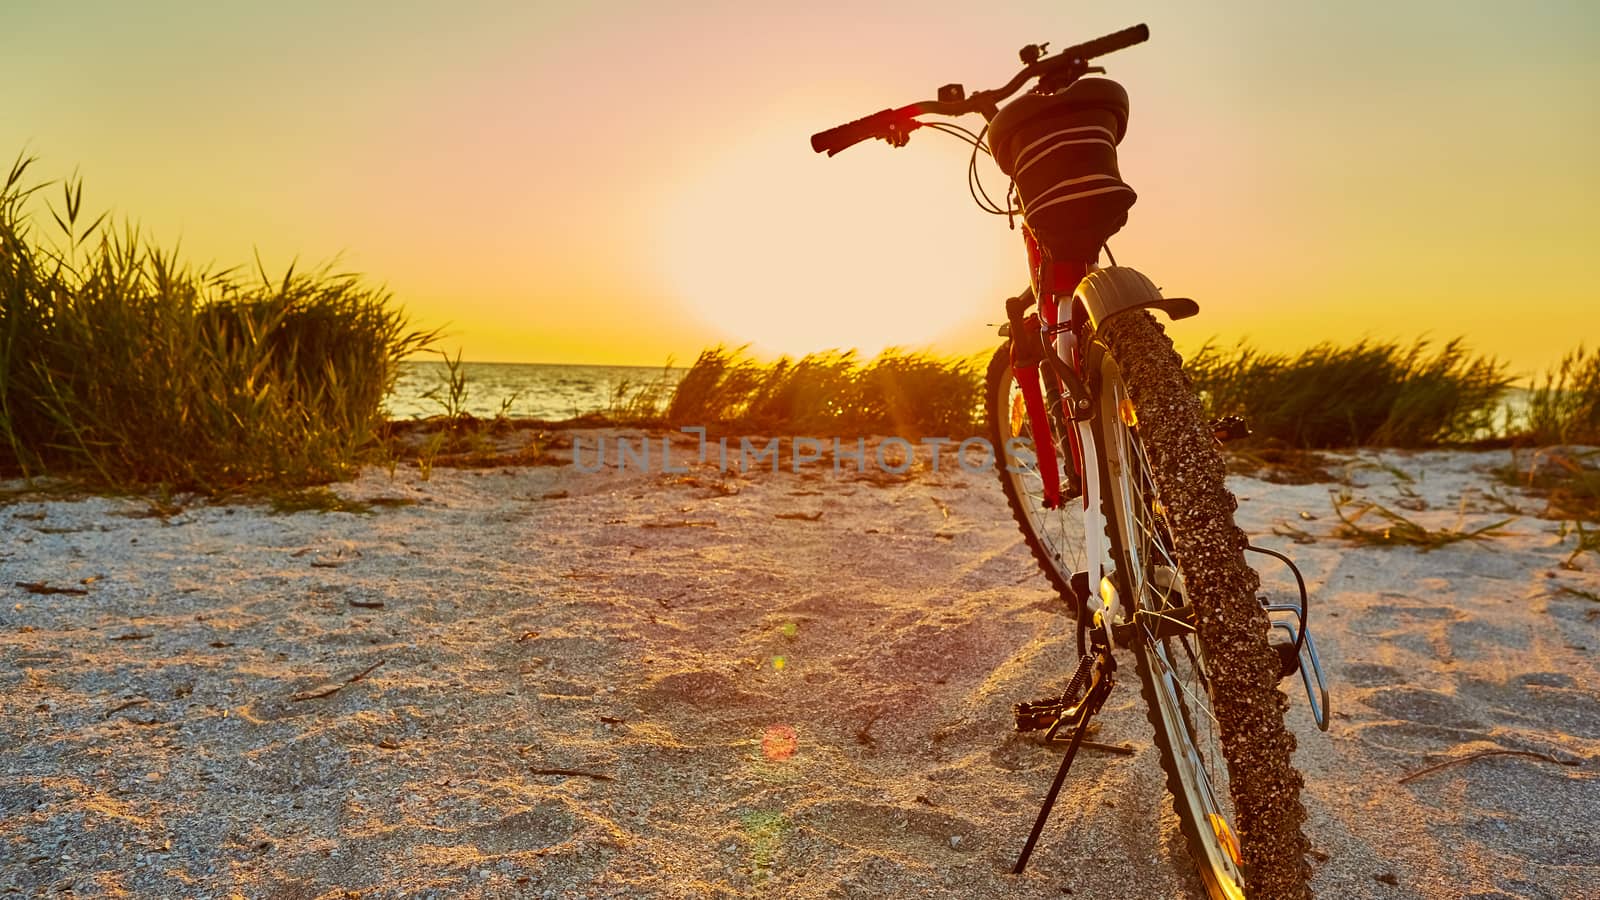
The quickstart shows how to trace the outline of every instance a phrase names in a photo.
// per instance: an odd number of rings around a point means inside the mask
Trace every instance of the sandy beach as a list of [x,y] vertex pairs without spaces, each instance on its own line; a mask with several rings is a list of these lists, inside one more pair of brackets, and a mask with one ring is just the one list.
[[[888,897],[1171,898],[1196,891],[1134,682],[1119,685],[1094,738],[1133,751],[1085,750],[1025,875],[1008,873],[1061,756],[1011,728],[1011,704],[1057,691],[1074,661],[1071,626],[1025,549],[993,477],[951,466],[899,476],[808,466],[797,472],[721,472],[681,436],[673,453],[689,472],[582,470],[569,465],[373,470],[332,490],[370,511],[275,513],[265,506],[21,495],[0,508],[0,893],[32,897]],[[1313,627],[1332,686],[1331,731],[1316,731],[1297,682],[1288,682],[1318,895],[1330,898],[1600,898],[1600,602],[1600,560],[1589,553],[1563,569],[1573,545],[1540,502],[1493,478],[1509,451],[1332,454],[1329,468],[1343,483],[1282,484],[1236,475],[1240,525],[1260,543],[1293,554],[1311,583]],[[1500,536],[1432,549],[1364,546],[1338,537],[1330,490],[1385,503],[1430,528],[1475,527],[1515,517]],[[1284,576],[1264,566],[1268,591],[1287,591]]]

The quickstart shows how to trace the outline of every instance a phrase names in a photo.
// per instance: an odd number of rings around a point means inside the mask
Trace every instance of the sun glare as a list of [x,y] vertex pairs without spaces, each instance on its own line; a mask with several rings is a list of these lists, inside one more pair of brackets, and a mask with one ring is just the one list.
[[881,143],[862,144],[833,159],[810,153],[805,133],[789,131],[723,147],[681,180],[663,203],[657,245],[672,295],[727,343],[753,345],[758,352],[799,354],[828,348],[855,348],[869,355],[887,346],[920,347],[997,305],[996,291],[1007,273],[1025,280],[1025,271],[1010,272],[996,255],[1019,239],[971,204],[964,186],[965,157],[948,138],[927,131],[910,147],[896,151]]

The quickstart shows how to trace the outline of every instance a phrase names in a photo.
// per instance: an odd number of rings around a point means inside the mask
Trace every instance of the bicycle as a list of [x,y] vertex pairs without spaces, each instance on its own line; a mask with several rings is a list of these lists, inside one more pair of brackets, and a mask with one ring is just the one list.
[[[1023,872],[1088,726],[1117,680],[1116,647],[1131,649],[1176,814],[1208,897],[1309,897],[1300,776],[1291,763],[1296,737],[1287,729],[1281,680],[1299,672],[1317,725],[1327,728],[1327,688],[1307,625],[1307,593],[1298,569],[1284,555],[1250,545],[1232,519],[1236,502],[1225,486],[1220,442],[1248,432],[1239,419],[1207,423],[1169,338],[1151,310],[1179,320],[1199,312],[1194,300],[1165,297],[1147,276],[1116,263],[1106,242],[1124,223],[1136,196],[1117,169],[1116,151],[1127,125],[1127,93],[1089,61],[1148,40],[1148,28],[1140,25],[1050,54],[1046,44],[1021,49],[1022,70],[1002,87],[968,94],[959,83],[939,87],[937,99],[886,110],[812,136],[812,149],[830,156],[873,137],[903,148],[914,130],[927,127],[962,137],[973,145],[968,188],[986,211],[1021,218],[1030,271],[1029,289],[1006,302],[1005,338],[987,371],[985,403],[990,439],[1004,494],[1030,551],[1077,621],[1079,664],[1060,695],[1014,707],[1016,726],[1068,747],[1013,872]],[[1267,553],[1289,566],[1300,588],[1298,605],[1258,599],[1259,575],[1246,563],[1245,549]],[[988,152],[1012,182],[1003,208],[990,199],[977,177],[977,153]],[[917,117],[975,114],[987,122],[980,132]],[[1033,89],[1006,103],[1034,78]],[[1110,266],[1097,265],[1103,248]]]

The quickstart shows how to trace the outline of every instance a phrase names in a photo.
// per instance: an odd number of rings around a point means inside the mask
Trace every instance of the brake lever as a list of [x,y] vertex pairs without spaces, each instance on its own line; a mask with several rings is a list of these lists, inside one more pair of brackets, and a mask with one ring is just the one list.
[[916,119],[908,119],[903,122],[899,121],[891,123],[882,137],[893,147],[899,148],[908,145],[910,132],[924,124]]
[[1084,65],[1083,61],[1074,59],[1065,69],[1041,76],[1035,89],[1037,93],[1052,94],[1063,89],[1087,74],[1105,72],[1104,67]]

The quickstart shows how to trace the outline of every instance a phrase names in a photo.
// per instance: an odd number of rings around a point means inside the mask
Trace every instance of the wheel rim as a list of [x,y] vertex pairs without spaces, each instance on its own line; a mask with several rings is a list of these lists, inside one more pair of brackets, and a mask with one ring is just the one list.
[[[1063,583],[1069,582],[1074,573],[1086,570],[1083,517],[1080,505],[1074,501],[1065,502],[1059,509],[1045,507],[1043,481],[1035,452],[1024,450],[1014,453],[1007,438],[1028,440],[1030,446],[1036,446],[1030,422],[1025,410],[1023,394],[1009,365],[997,386],[996,407],[1000,414],[997,424],[1001,442],[994,450],[1003,470],[1002,476],[1009,481],[1022,507],[1033,535],[1043,552],[1045,562],[1053,568]],[[1070,448],[1058,441],[1056,448],[1058,484],[1067,484],[1067,466],[1071,465]]]
[[[1222,896],[1241,896],[1244,879],[1238,842],[1231,824],[1235,820],[1229,788],[1230,782],[1221,747],[1218,723],[1210,700],[1204,650],[1196,634],[1158,639],[1146,624],[1142,651],[1149,669],[1159,716],[1198,843],[1207,878]],[[1103,382],[1102,411],[1117,522],[1125,531],[1121,539],[1133,596],[1130,605],[1156,614],[1185,605],[1184,583],[1147,455],[1137,433],[1137,414],[1114,362],[1107,356]]]

